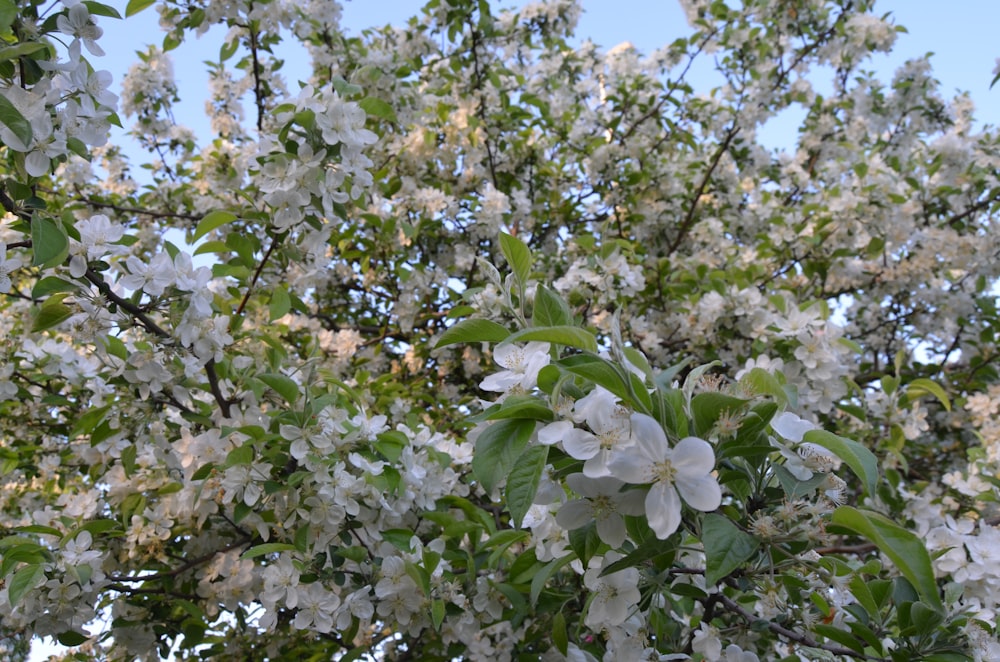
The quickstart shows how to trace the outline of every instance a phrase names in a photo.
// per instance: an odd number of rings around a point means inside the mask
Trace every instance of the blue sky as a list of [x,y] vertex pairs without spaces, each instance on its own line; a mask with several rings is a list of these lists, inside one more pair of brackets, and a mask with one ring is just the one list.
[[[877,13],[892,13],[896,23],[905,26],[909,33],[901,34],[892,55],[877,57],[870,66],[887,82],[895,68],[905,60],[933,51],[932,65],[946,95],[959,91],[969,91],[977,107],[976,115],[981,123],[1000,124],[1000,85],[993,91],[988,88],[1000,49],[994,33],[1000,22],[1000,2],[977,0],[877,0]],[[645,53],[687,34],[689,29],[679,4],[673,0],[583,0],[584,13],[577,34],[607,48],[628,40]],[[202,110],[208,84],[202,61],[217,59],[221,30],[173,50],[177,80],[184,102],[176,111],[177,120],[201,134],[209,126]],[[144,49],[147,43],[161,43],[155,10],[151,8],[123,22],[100,19],[106,34],[101,42],[108,54],[94,62],[95,68],[106,68],[114,74],[116,90],[136,51]],[[368,26],[402,22],[418,12],[424,0],[350,0],[344,2],[343,25],[348,32],[356,34]],[[791,146],[799,117],[789,114],[771,121],[761,136],[768,146]],[[307,61],[289,53],[284,71],[288,79],[295,80],[297,70],[307,77]],[[693,80],[695,87],[710,86],[712,82]],[[494,0],[494,5],[505,6],[517,3]],[[124,0],[115,3],[124,12]]]

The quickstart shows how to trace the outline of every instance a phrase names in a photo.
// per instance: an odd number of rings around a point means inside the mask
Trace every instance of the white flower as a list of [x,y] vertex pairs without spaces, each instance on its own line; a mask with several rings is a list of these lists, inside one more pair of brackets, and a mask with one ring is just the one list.
[[565,433],[563,440],[564,450],[573,458],[586,460],[583,470],[585,476],[595,478],[609,475],[608,463],[616,450],[631,446],[634,442],[630,420],[630,411],[617,403],[616,397],[604,388],[598,386],[592,393],[577,402],[574,410],[576,417],[584,417],[592,432],[574,428]]
[[15,256],[8,259],[6,255],[7,247],[5,243],[0,243],[0,293],[6,293],[10,291],[12,284],[9,274],[22,266],[21,258]]
[[624,452],[615,453],[609,464],[611,475],[632,484],[652,484],[645,500],[646,515],[650,526],[660,539],[668,538],[679,527],[681,519],[681,497],[693,508],[707,512],[717,509],[721,502],[721,489],[718,482],[711,474],[715,464],[714,452],[708,442],[695,437],[685,437],[673,449],[669,446],[665,433],[655,419],[643,414],[633,414],[631,420],[635,446]]
[[602,566],[620,558],[618,554],[608,553],[603,560],[596,563],[592,561],[591,566],[584,575],[584,585],[594,593],[585,621],[586,626],[599,630],[608,627],[618,626],[625,622],[630,612],[638,603],[641,596],[638,586],[639,574],[637,568],[627,568],[601,577]]
[[596,521],[597,532],[601,540],[614,548],[619,548],[626,538],[626,529],[622,515],[641,515],[644,511],[643,503],[644,493],[640,490],[621,491],[624,483],[612,477],[588,478],[578,473],[567,476],[566,482],[576,492],[585,498],[572,500],[561,507],[556,516],[557,523],[568,530],[579,528],[592,521]]
[[487,391],[502,392],[507,392],[516,387],[526,392],[531,390],[536,384],[539,371],[549,363],[549,343],[531,342],[523,347],[513,344],[501,344],[494,349],[494,360],[506,370],[488,376],[480,383],[480,388]]
[[103,29],[97,26],[85,4],[81,2],[69,8],[67,14],[57,16],[57,29],[62,33],[71,35],[81,40],[89,52],[96,56],[104,56],[104,51],[95,43],[103,34]]

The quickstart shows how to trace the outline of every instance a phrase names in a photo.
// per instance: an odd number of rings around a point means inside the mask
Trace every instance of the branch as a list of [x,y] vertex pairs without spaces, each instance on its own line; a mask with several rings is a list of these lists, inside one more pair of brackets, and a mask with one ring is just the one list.
[[248,302],[250,296],[267,262],[275,249],[285,235],[283,234],[273,238],[272,243],[258,265],[245,294],[234,314],[238,316],[242,314]]
[[125,583],[142,583],[172,578],[197,566],[207,562],[217,555],[248,544],[252,541],[252,537],[244,535],[220,549],[209,552],[191,560],[172,570],[160,573],[139,576],[117,575],[108,575],[108,580],[112,582]]
[[[111,288],[97,272],[88,268],[85,275],[88,280],[110,301],[133,316],[147,331],[163,339],[173,340],[172,335],[161,327],[136,305],[114,293]],[[210,359],[205,365],[205,369],[211,392],[222,413],[226,418],[230,418],[232,401],[228,400],[221,391],[215,365],[214,359]]]
[[695,213],[698,207],[698,202],[702,196],[709,182],[723,155],[728,149],[732,141],[740,130],[734,121],[724,139],[717,149],[696,190],[686,215],[674,240],[668,248],[668,254],[674,253],[679,247],[685,237],[695,223]]
[[[807,635],[798,633],[783,626],[773,621],[767,621],[767,626],[770,631],[789,640],[810,648],[825,650],[834,654],[864,660],[882,660],[883,658],[869,656],[844,647],[819,643]],[[716,593],[717,599],[728,610],[738,615],[748,623],[753,623],[762,620],[746,610],[723,593]]]

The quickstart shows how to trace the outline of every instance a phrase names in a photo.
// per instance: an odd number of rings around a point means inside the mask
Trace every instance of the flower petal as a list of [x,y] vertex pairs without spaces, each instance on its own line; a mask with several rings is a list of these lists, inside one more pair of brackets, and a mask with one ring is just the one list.
[[594,510],[592,504],[587,499],[577,499],[569,502],[562,506],[556,514],[556,522],[563,528],[567,530],[573,530],[584,526],[594,519]]
[[680,475],[696,477],[710,473],[715,465],[714,451],[709,443],[697,437],[686,437],[675,446],[670,456],[671,463]]
[[699,478],[691,478],[678,476],[676,480],[676,488],[689,506],[703,512],[713,511],[721,505],[721,488],[715,478],[710,475],[706,475]]
[[653,485],[645,498],[646,515],[650,526],[659,539],[665,539],[677,530],[681,521],[681,501],[673,486],[661,482]]

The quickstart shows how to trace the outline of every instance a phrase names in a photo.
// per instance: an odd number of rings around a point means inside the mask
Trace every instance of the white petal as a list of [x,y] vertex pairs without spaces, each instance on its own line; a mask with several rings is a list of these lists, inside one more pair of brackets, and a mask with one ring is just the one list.
[[609,545],[613,548],[619,548],[626,538],[626,530],[624,521],[620,515],[614,513],[610,513],[597,519],[597,531],[600,539]]
[[573,530],[584,526],[594,519],[594,510],[592,505],[587,499],[577,499],[567,503],[560,508],[556,515],[556,520],[559,525],[567,530]]
[[631,418],[632,436],[635,441],[637,451],[652,463],[660,462],[670,457],[670,451],[666,436],[660,424],[650,416],[643,414],[633,414]]
[[627,483],[636,484],[643,484],[651,482],[655,479],[653,462],[631,449],[614,453],[607,465],[610,475]]
[[600,442],[596,436],[578,428],[574,428],[567,433],[563,440],[563,446],[566,452],[572,457],[576,459],[589,459],[596,455],[600,449]]
[[545,445],[552,445],[563,440],[567,433],[574,428],[570,421],[556,421],[541,428],[538,432],[538,441]]
[[707,474],[701,478],[677,477],[676,487],[683,499],[691,507],[704,512],[714,511],[721,503],[721,489],[715,478]]
[[800,442],[806,432],[817,428],[814,424],[799,417],[789,412],[783,412],[775,417],[771,422],[772,429],[778,434],[789,441]]
[[681,521],[681,501],[676,491],[672,485],[657,482],[650,490],[645,499],[646,515],[650,526],[659,539],[666,539],[677,530]]
[[671,463],[680,475],[696,477],[710,473],[715,465],[714,451],[709,443],[697,437],[686,437],[679,442],[672,452],[670,457]]

